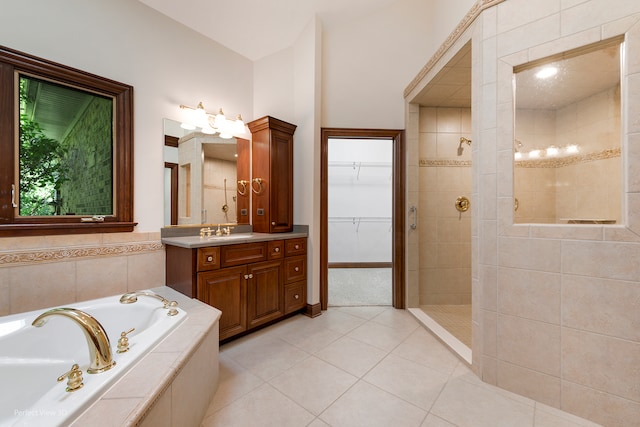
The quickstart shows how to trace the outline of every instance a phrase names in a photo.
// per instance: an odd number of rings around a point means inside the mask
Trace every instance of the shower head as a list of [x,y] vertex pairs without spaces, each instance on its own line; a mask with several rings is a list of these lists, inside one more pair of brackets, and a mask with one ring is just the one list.
[[460,137],[460,141],[459,146],[457,150],[457,155],[460,156],[463,154],[463,149],[464,151],[462,144],[465,143],[470,146],[472,141],[469,139],[464,137]]

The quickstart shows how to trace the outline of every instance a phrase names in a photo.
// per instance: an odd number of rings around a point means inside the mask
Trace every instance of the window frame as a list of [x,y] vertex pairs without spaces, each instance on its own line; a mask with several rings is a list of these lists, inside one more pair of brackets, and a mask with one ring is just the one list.
[[[0,45],[0,237],[21,236],[132,232],[137,223],[133,222],[133,90],[132,86],[7,48]],[[115,116],[114,121],[114,173],[113,177],[114,199],[114,210],[113,215],[106,216],[102,222],[83,222],[79,216],[19,217],[12,205],[12,183],[17,192],[18,184],[15,180],[17,164],[15,144],[19,113],[15,100],[18,89],[15,77],[15,72],[23,72],[56,82],[112,97],[114,101]]]

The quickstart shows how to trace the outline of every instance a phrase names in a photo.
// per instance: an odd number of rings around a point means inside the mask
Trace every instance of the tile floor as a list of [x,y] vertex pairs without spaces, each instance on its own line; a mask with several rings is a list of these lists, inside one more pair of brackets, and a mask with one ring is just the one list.
[[427,331],[407,311],[384,307],[342,307],[330,309],[315,319],[300,315],[220,347],[220,385],[202,423],[202,427],[265,426],[387,426],[402,427],[406,426],[441,427],[449,426],[568,427],[597,425],[561,411],[481,382],[468,367]]
[[469,348],[472,346],[472,315],[471,304],[466,305],[421,305],[420,309],[454,336]]

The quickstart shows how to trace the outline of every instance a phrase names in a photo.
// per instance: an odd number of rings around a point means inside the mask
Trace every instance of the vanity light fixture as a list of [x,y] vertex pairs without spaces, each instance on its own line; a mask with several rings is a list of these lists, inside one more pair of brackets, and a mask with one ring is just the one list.
[[199,102],[196,108],[180,104],[180,109],[187,109],[193,111],[192,117],[190,121],[181,123],[181,128],[188,130],[195,130],[200,128],[201,132],[212,135],[219,131],[221,138],[229,139],[236,135],[242,135],[246,133],[245,125],[240,114],[238,116],[236,120],[227,120],[221,107],[218,114],[208,113],[204,107],[202,102]]
[[540,79],[546,79],[551,77],[557,74],[558,70],[558,68],[554,66],[548,66],[541,69],[541,70],[536,73],[536,77]]
[[531,150],[528,154],[529,158],[539,158],[541,153],[541,150],[537,149],[533,149],[535,150]]

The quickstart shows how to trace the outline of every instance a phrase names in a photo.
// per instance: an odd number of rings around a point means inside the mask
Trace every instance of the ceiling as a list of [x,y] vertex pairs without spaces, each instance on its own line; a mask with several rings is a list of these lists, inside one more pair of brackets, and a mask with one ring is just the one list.
[[293,45],[296,40],[314,16],[318,16],[325,27],[365,16],[398,0],[243,0],[233,1],[211,0],[138,0],[148,6],[238,53],[254,61]]
[[[613,41],[593,46],[589,49],[582,49],[576,52],[571,52],[549,60],[542,60],[531,66],[523,67],[516,72],[517,99],[517,108],[532,109],[559,109],[600,92],[620,85],[620,42]],[[456,54],[436,75],[412,101],[424,107],[454,107],[471,108],[471,43],[467,42]],[[558,67],[558,75],[543,81],[536,77],[536,73],[549,64]]]

